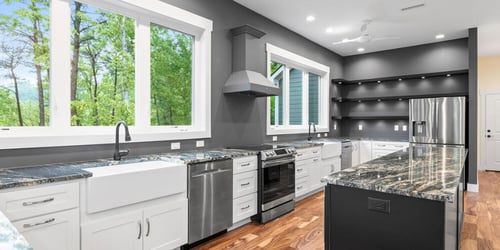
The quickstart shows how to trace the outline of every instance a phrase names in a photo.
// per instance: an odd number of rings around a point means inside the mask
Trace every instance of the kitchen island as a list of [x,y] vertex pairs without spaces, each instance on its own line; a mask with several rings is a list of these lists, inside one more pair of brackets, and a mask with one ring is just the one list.
[[325,249],[428,249],[458,249],[463,215],[463,203],[464,167],[467,151],[463,146],[433,145],[417,144],[405,149],[351,168],[346,169],[323,178],[323,181],[328,183],[325,193]]

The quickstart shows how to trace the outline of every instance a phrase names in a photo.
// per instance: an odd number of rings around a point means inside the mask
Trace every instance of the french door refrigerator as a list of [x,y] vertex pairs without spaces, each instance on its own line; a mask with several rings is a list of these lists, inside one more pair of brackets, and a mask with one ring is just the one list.
[[409,139],[410,143],[448,144],[457,145],[465,145],[465,114],[466,101],[465,97],[442,97],[438,98],[409,99]]

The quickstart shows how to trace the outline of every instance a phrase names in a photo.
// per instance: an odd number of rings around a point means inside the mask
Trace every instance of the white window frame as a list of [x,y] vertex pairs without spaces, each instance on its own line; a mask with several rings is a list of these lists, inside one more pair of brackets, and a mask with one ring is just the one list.
[[[271,106],[269,96],[267,99],[267,104],[266,135],[293,134],[298,134],[307,133],[308,129],[309,120],[308,85],[308,81],[309,73],[313,73],[320,76],[320,97],[319,124],[316,124],[317,132],[329,132],[329,86],[329,81],[330,67],[324,65],[289,51],[268,43],[266,44],[267,60],[267,77],[271,80],[270,66],[272,61],[286,65],[284,77],[286,83],[281,93],[285,96],[284,101],[284,125],[271,125]],[[291,67],[302,71],[303,75],[302,100],[302,125],[289,125],[289,73]]]
[[[81,0],[80,2],[136,19],[135,53],[135,124],[129,127],[133,142],[139,142],[173,140],[179,140],[211,137],[211,34],[213,27],[212,21],[179,8],[165,3],[159,0]],[[71,33],[70,0],[50,0],[50,45],[51,49],[50,60],[51,71],[50,82],[50,124],[45,127],[0,127],[0,149],[60,146],[101,144],[114,142],[115,131],[114,126],[92,126],[78,127],[70,125],[70,55]],[[192,125],[188,126],[150,126],[150,33],[149,26],[152,22],[193,36]]]

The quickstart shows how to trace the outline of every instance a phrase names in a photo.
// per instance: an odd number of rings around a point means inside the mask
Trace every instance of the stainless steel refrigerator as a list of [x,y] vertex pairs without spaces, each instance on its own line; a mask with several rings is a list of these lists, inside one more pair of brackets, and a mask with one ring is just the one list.
[[410,143],[450,144],[457,145],[465,145],[465,114],[466,101],[465,97],[441,97],[439,98],[409,99],[409,139]]

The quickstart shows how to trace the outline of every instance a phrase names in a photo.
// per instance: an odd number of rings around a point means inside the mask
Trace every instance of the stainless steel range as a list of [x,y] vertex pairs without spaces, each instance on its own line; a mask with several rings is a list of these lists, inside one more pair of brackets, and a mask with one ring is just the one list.
[[294,156],[296,152],[295,148],[291,147],[279,147],[275,148],[271,145],[260,145],[256,146],[245,146],[236,148],[250,150],[258,152],[258,213],[252,219],[260,223],[265,223],[294,210],[295,206],[295,160]]

